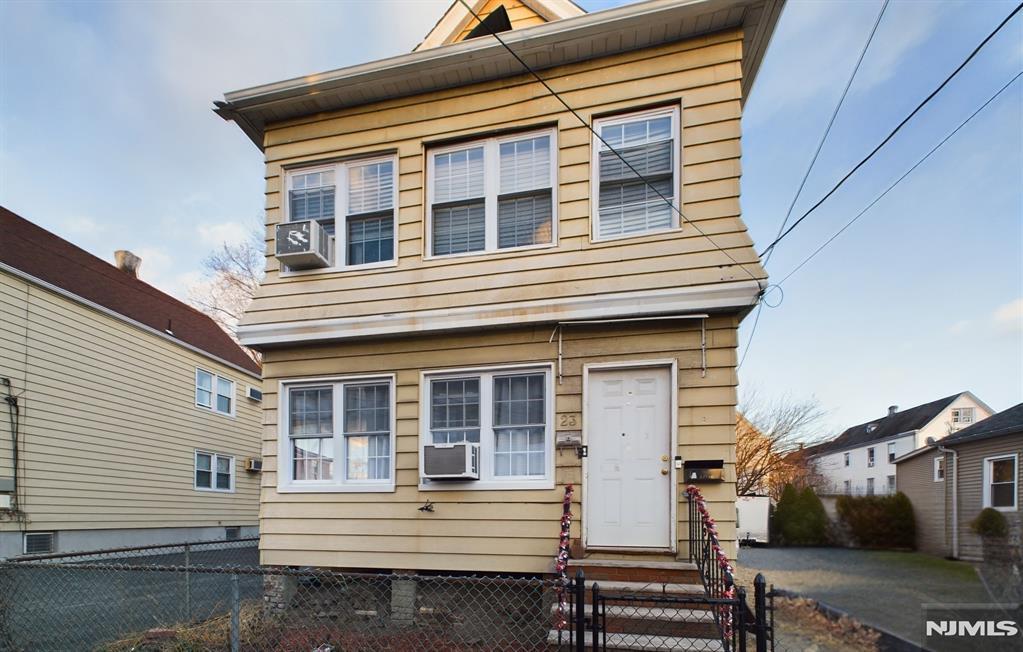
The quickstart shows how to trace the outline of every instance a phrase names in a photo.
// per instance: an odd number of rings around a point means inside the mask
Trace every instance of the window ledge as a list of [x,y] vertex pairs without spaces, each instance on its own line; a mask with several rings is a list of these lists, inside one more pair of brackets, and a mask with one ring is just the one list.
[[231,494],[235,493],[235,489],[219,489],[213,488],[193,487],[195,491],[200,492],[210,493]]
[[547,490],[556,488],[553,479],[544,478],[535,480],[504,481],[500,480],[436,481],[425,483],[421,480],[418,487],[419,491],[488,491],[529,490]]
[[297,493],[393,493],[395,490],[395,486],[392,482],[388,484],[370,484],[330,485],[323,484],[303,485],[297,484],[279,485],[276,489],[279,494]]
[[282,269],[278,270],[278,276],[282,278],[304,277],[320,274],[346,275],[361,272],[386,269],[390,269],[398,266],[398,259],[393,260],[356,265],[336,266],[299,270],[286,270]]

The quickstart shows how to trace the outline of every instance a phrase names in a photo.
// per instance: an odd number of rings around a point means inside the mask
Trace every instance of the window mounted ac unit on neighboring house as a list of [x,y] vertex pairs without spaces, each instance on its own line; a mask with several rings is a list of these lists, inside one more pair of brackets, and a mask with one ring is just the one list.
[[276,228],[276,256],[280,262],[292,269],[306,269],[327,267],[331,265],[331,244],[330,237],[319,222],[312,220],[279,223]]
[[256,387],[251,386],[247,386],[247,390],[246,395],[248,399],[258,402],[262,400],[262,393],[260,389]]
[[245,470],[249,472],[262,472],[262,460],[259,458],[249,458],[245,460]]
[[432,480],[479,480],[480,447],[479,443],[464,442],[460,443],[424,445],[423,466],[423,477]]

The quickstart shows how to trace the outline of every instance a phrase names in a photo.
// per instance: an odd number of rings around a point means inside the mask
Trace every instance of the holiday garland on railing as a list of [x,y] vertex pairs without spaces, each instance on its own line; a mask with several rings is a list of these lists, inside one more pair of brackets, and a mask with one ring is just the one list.
[[[711,517],[707,508],[705,500],[696,486],[689,485],[686,490],[687,495],[694,502],[708,540],[710,544],[710,555],[722,572],[722,586],[708,587],[712,592],[720,590],[720,597],[727,599],[735,599],[736,589],[733,574],[733,568],[719,543],[716,523]],[[722,611],[722,634],[726,640],[731,638],[733,627],[733,615],[731,607],[725,607]]]
[[555,571],[559,579],[557,591],[558,605],[555,627],[559,631],[565,629],[568,624],[567,616],[568,608],[566,595],[568,582],[567,575],[570,541],[570,530],[572,517],[571,510],[571,501],[574,491],[573,485],[569,484],[565,486],[565,493],[563,501],[563,513],[560,522],[561,526],[559,546],[555,564]]

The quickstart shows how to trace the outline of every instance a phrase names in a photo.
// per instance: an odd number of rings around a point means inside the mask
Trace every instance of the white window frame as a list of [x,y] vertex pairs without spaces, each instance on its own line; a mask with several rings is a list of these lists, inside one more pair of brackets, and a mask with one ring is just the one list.
[[887,442],[887,453],[888,463],[893,463],[897,457],[896,450],[896,442]]
[[[193,468],[192,477],[194,490],[203,492],[226,493],[234,493],[236,489],[236,463],[235,456],[202,449],[195,449],[193,457]],[[205,455],[210,457],[211,487],[201,487],[197,484],[198,458],[199,455]],[[216,484],[217,466],[218,459],[228,459],[230,471],[230,489],[225,489],[217,488]]]
[[897,492],[897,476],[894,474],[889,474],[886,479],[886,486],[889,495]]
[[[277,491],[281,493],[366,493],[395,491],[396,459],[396,375],[392,373],[285,379],[280,381],[278,395],[278,444]],[[349,385],[361,385],[377,382],[389,384],[390,436],[389,440],[390,462],[388,479],[347,480],[347,454],[345,436],[343,432],[344,404],[344,386]],[[334,478],[313,480],[295,480],[291,440],[289,429],[289,402],[291,389],[307,387],[321,387],[331,384],[332,390],[334,471]]]
[[866,478],[866,495],[871,496],[876,495],[876,491],[875,480],[874,478]]
[[876,463],[876,458],[875,447],[869,447],[867,450],[867,468],[871,468],[875,467]]
[[[1012,453],[1010,454],[1002,454],[984,458],[983,465],[983,507],[986,508],[990,507],[999,511],[1010,512],[1018,510],[1019,479],[1019,467],[1018,454]],[[992,468],[994,462],[999,461],[1009,460],[1011,459],[1013,463],[1013,504],[1010,506],[1005,506],[997,507],[992,505],[991,485],[992,481]]]
[[[557,247],[559,239],[558,218],[558,163],[559,157],[558,134],[555,126],[536,130],[526,131],[486,138],[462,141],[455,144],[428,148],[426,153],[427,163],[424,260],[440,260],[463,257],[499,254]],[[498,200],[500,193],[500,147],[502,143],[519,141],[548,135],[550,139],[550,174],[552,209],[551,242],[514,247],[498,248]],[[438,155],[481,146],[484,150],[485,245],[482,250],[437,255],[433,254],[432,230],[434,195],[434,157]]]
[[[430,433],[431,380],[455,379],[473,376],[480,376],[480,479],[463,481],[432,481],[424,479],[420,473],[419,489],[423,491],[437,491],[554,489],[555,483],[555,453],[554,430],[555,404],[553,363],[518,364],[420,371],[420,399],[419,470],[424,468],[424,446],[432,441]],[[495,443],[493,423],[493,377],[523,374],[530,372],[543,373],[545,377],[545,472],[543,476],[511,478],[493,475]]]
[[845,452],[843,457],[844,467],[849,467],[850,465],[850,454],[849,452]]
[[[57,552],[57,531],[29,531],[23,533],[23,547],[22,545],[23,554],[44,555],[49,554],[53,554]],[[40,553],[29,553],[27,544],[29,535],[50,535],[50,549],[48,552]]]
[[933,482],[944,482],[945,478],[945,460],[944,456],[937,456],[933,458]]
[[[962,407],[960,408],[956,408],[951,411],[952,424],[969,425],[975,423],[975,408],[971,407]],[[964,417],[967,412],[969,415],[969,420],[965,420]]]
[[[232,379],[202,367],[196,367],[195,374],[195,390],[193,394],[194,403],[197,408],[225,416],[231,417],[235,417],[237,412],[237,383]],[[199,389],[198,380],[200,372],[212,376],[211,395],[211,405],[205,405],[198,402],[196,395]],[[218,409],[217,405],[218,389],[220,380],[231,383],[231,407],[230,411],[225,412]]]
[[682,225],[680,220],[682,191],[681,162],[682,158],[681,107],[677,105],[611,116],[593,120],[593,130],[599,134],[602,127],[631,122],[638,120],[669,115],[672,119],[671,131],[674,144],[673,155],[673,170],[672,186],[674,193],[672,204],[672,225],[666,228],[634,233],[603,237],[599,237],[599,216],[600,176],[599,155],[603,144],[596,134],[592,136],[590,171],[591,180],[590,187],[590,220],[591,226],[590,241],[595,243],[669,233],[680,230]]
[[847,495],[852,495],[852,489],[851,480],[844,480],[843,486],[844,494]]
[[[316,164],[290,167],[284,171],[281,207],[282,212],[281,221],[285,223],[291,222],[290,195],[293,177],[305,174],[326,171],[334,171],[335,197],[335,235],[331,237],[331,250],[333,254],[333,264],[329,267],[298,270],[280,269],[279,274],[282,278],[334,272],[368,270],[398,266],[399,222],[399,163],[397,153],[360,158],[352,158],[328,164]],[[346,264],[347,250],[348,168],[388,161],[392,162],[394,173],[394,182],[392,190],[393,218],[393,251],[391,260],[351,265]]]

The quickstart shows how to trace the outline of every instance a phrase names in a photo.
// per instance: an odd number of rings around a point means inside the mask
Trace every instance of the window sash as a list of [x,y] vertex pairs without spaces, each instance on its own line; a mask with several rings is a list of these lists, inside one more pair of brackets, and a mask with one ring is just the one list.
[[875,448],[868,448],[867,453],[867,466],[872,468],[875,464]]
[[287,418],[280,428],[280,451],[286,462],[282,467],[288,471],[281,474],[279,489],[309,487],[343,491],[362,485],[374,491],[393,486],[394,448],[394,377],[331,379],[309,384],[286,382],[282,383],[282,409]]
[[196,385],[195,396],[195,405],[223,415],[234,416],[236,384],[233,380],[198,367],[195,374]]
[[203,370],[196,369],[196,404],[203,407],[213,408],[212,397],[213,381],[214,375]]
[[[536,483],[550,481],[553,450],[550,410],[551,372],[547,369],[526,368],[520,369],[497,368],[456,375],[426,375],[424,402],[422,418],[427,428],[423,437],[424,443],[443,443],[463,441],[463,432],[468,430],[481,449],[480,482],[472,487],[486,488],[488,483]],[[478,406],[478,426],[474,418],[467,428],[456,411],[454,424],[445,408],[451,405],[460,405],[460,387],[451,388],[447,383],[463,384],[470,383],[479,387]],[[473,395],[473,407],[477,398]]]
[[194,458],[194,489],[208,491],[234,492],[235,462],[233,456],[225,455],[203,451],[195,451]]
[[[397,210],[397,158],[391,156],[342,162],[324,167],[300,168],[287,172],[287,204],[285,208],[285,220],[315,219],[323,225],[333,242],[335,257],[332,269],[358,268],[362,266],[392,264],[396,262]],[[308,200],[295,192],[308,193],[317,188],[325,198],[329,195],[329,208],[314,214],[307,206]],[[303,178],[317,175],[323,185],[308,187]],[[285,270],[288,274],[320,272],[324,270]]]
[[[555,243],[557,226],[557,203],[555,188],[557,159],[555,130],[546,130],[476,141],[431,151],[428,155],[428,228],[427,257],[480,254],[521,248],[550,246]],[[470,151],[477,157],[471,167],[462,159],[456,164],[450,162],[456,155],[464,158]]]
[[986,459],[985,488],[986,505],[998,509],[1017,509],[1017,483],[1018,477],[1017,460],[1015,456]]
[[945,462],[943,457],[937,457],[933,459],[934,469],[934,481],[936,482],[943,481],[945,477]]
[[[602,138],[594,137],[592,168],[594,171],[591,190],[593,223],[591,236],[596,240],[634,236],[677,228],[680,178],[679,153],[680,134],[678,108],[670,108],[595,121],[595,128]],[[650,185],[639,179],[637,172],[648,181]]]

